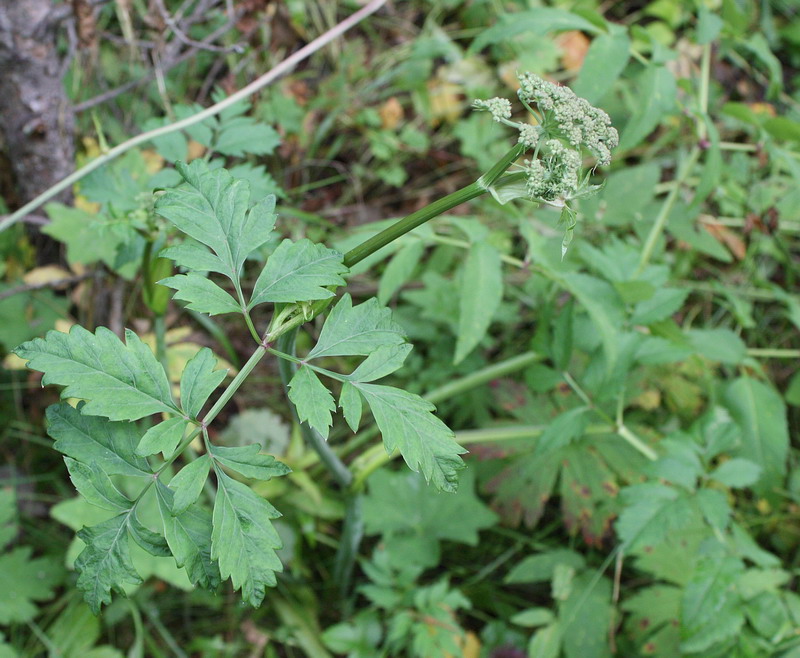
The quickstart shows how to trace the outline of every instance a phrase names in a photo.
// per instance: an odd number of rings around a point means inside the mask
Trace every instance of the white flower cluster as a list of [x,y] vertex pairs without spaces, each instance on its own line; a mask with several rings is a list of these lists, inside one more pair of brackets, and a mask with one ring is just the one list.
[[519,130],[519,135],[518,142],[529,148],[533,148],[537,145],[542,130],[539,126],[535,126],[530,124],[520,124],[518,128]]
[[619,140],[617,131],[611,125],[611,120],[605,112],[593,106],[586,100],[577,96],[572,90],[567,87],[548,82],[530,73],[524,73],[519,76],[520,86],[518,93],[519,97],[526,105],[535,104],[544,115],[547,131],[551,133],[557,132],[575,149],[586,148],[596,157],[599,164],[604,166],[611,163],[611,149],[617,146]]
[[549,202],[555,202],[569,197],[578,189],[581,160],[579,153],[573,149],[567,147],[560,141],[556,139],[548,139],[540,149],[541,157],[537,159],[524,161],[527,175],[526,188],[529,196]]
[[486,100],[475,100],[472,106],[476,109],[489,111],[495,121],[499,122],[510,119],[512,113],[510,100],[504,98],[496,97]]

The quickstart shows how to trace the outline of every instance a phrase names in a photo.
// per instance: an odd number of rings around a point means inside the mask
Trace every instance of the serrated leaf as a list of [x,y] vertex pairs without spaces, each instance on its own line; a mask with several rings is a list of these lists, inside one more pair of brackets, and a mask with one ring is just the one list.
[[710,474],[709,477],[727,486],[737,488],[746,487],[751,485],[758,481],[762,470],[759,465],[748,459],[738,458],[734,458],[723,463]]
[[456,364],[463,360],[478,344],[485,335],[502,297],[503,286],[502,271],[502,263],[498,250],[487,242],[478,242],[471,245],[462,274],[458,329],[454,360]]
[[359,427],[362,414],[362,399],[360,394],[353,384],[349,382],[344,382],[340,393],[339,406],[342,410],[345,420],[353,432],[357,432]]
[[345,294],[331,311],[326,319],[316,345],[307,356],[308,360],[326,356],[369,355],[378,348],[389,345],[399,345],[405,343],[405,335],[401,326],[391,320],[391,311],[378,303],[377,299],[372,298],[357,306],[353,306],[350,294]]
[[335,296],[326,286],[339,286],[344,284],[344,279],[339,275],[349,270],[342,262],[342,255],[338,252],[304,238],[296,242],[286,239],[276,249],[268,259],[266,265],[256,281],[248,309],[265,302],[282,302],[287,303],[325,299]]
[[136,426],[127,422],[113,422],[101,417],[85,416],[65,402],[49,406],[46,413],[48,423],[47,432],[55,440],[54,448],[79,462],[96,465],[108,475],[121,475],[148,476],[153,472],[147,460],[135,454],[135,449],[140,439]]
[[75,567],[80,573],[77,583],[78,588],[84,593],[84,598],[94,614],[99,614],[101,606],[111,602],[111,588],[121,591],[126,583],[134,585],[141,584],[142,580],[136,571],[131,560],[128,535],[128,519],[131,512],[125,512],[92,527],[84,528],[78,532],[78,537],[87,545],[75,561]]
[[169,488],[174,492],[172,513],[176,515],[183,513],[198,499],[208,476],[211,465],[211,459],[206,455],[202,455],[183,467],[172,479],[169,484]]
[[288,474],[291,470],[287,466],[270,455],[260,453],[261,446],[257,444],[251,444],[246,446],[236,447],[211,446],[211,454],[215,460],[227,467],[249,478],[267,481],[273,477],[277,477]]
[[618,535],[624,543],[626,550],[634,552],[646,545],[657,545],[672,532],[679,530],[687,524],[692,518],[689,501],[675,488],[655,483],[633,485],[624,489],[620,492],[625,506],[615,526]]
[[249,186],[245,181],[235,179],[224,169],[209,170],[208,165],[198,158],[190,164],[176,163],[176,168],[187,184],[167,191],[156,202],[155,210],[189,236],[211,248],[224,265],[224,274],[237,284],[241,267],[249,254],[269,239],[275,221],[274,208],[274,197],[268,197],[248,212],[250,195]]
[[20,346],[13,351],[21,358],[27,360],[29,368],[43,372],[42,384],[57,384],[65,386],[61,394],[63,398],[72,397],[89,400],[82,410],[83,414],[104,416],[112,420],[135,420],[159,412],[179,413],[172,399],[166,373],[149,348],[131,330],[126,330],[126,343],[122,342],[114,333],[100,326],[94,334],[75,324],[67,334],[56,331],[49,331],[44,339],[37,338]]
[[454,441],[454,433],[432,413],[435,408],[433,404],[414,394],[392,387],[363,383],[354,383],[369,405],[382,436],[387,452],[398,449],[411,470],[419,472],[439,490],[453,492],[457,490],[458,472],[464,465],[460,455],[467,451]]
[[246,154],[265,155],[270,155],[280,143],[280,136],[272,127],[256,121],[249,117],[237,117],[223,122],[221,131],[214,143],[214,150],[219,153],[240,158]]
[[305,365],[299,368],[290,382],[288,396],[295,406],[300,422],[307,422],[309,426],[317,430],[323,437],[327,438],[329,429],[332,423],[331,412],[335,411],[336,406],[332,395],[329,390],[325,387],[311,368]]
[[111,481],[108,475],[95,462],[83,463],[65,456],[64,460],[70,475],[70,478],[78,492],[89,502],[99,507],[115,511],[128,510],[133,503],[117,489]]
[[282,566],[275,551],[282,547],[282,542],[269,520],[281,515],[264,499],[255,494],[249,487],[230,478],[221,469],[215,468],[218,486],[213,515],[212,548],[211,557],[217,560],[222,578],[231,578],[235,590],[241,589],[243,598],[252,606],[258,607],[264,599],[266,586],[276,586],[275,571],[282,571]]
[[218,567],[211,557],[212,516],[210,512],[204,508],[194,505],[175,515],[172,491],[159,481],[156,485],[156,492],[159,509],[163,523],[165,537],[178,567],[185,568],[191,582],[208,589],[215,589],[221,581]]
[[394,372],[402,366],[414,346],[408,343],[399,345],[390,345],[379,348],[373,352],[347,377],[352,380],[362,382],[371,382],[382,378]]
[[173,417],[154,426],[148,429],[142,437],[136,449],[136,455],[147,456],[160,452],[163,453],[166,458],[173,454],[183,436],[184,432],[188,423],[184,418],[178,417]]
[[182,373],[180,383],[181,406],[190,418],[195,419],[210,396],[223,380],[227,374],[227,370],[214,370],[217,361],[212,352],[209,348],[203,348],[187,363]]
[[160,257],[172,259],[178,265],[188,269],[203,272],[213,272],[221,274],[226,274],[227,268],[220,258],[205,248],[197,245],[185,244],[181,244],[163,249],[159,254]]
[[151,555],[158,557],[168,557],[172,555],[167,542],[164,536],[153,531],[141,524],[134,511],[129,518],[129,527],[130,535],[138,545]]
[[175,299],[188,302],[187,308],[212,315],[228,313],[242,313],[242,308],[233,297],[219,286],[202,275],[193,273],[172,276],[159,281],[159,284],[176,290],[174,295]]

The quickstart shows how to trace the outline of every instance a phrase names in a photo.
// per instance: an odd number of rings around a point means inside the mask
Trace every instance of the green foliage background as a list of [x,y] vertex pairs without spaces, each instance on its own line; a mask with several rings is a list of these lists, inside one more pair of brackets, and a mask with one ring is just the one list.
[[[796,592],[800,491],[795,440],[800,402],[800,298],[797,291],[800,184],[800,15],[791,1],[701,0],[640,2],[439,0],[393,4],[263,93],[199,125],[133,150],[79,183],[74,205],[48,204],[44,233],[63,245],[60,263],[41,263],[22,226],[0,233],[1,276],[0,335],[4,353],[55,328],[83,325],[60,338],[66,351],[117,340],[97,326],[130,327],[120,364],[134,351],[142,370],[166,363],[168,380],[155,382],[148,398],[101,395],[108,382],[87,375],[68,393],[113,420],[118,437],[103,466],[112,476],[101,489],[84,465],[78,412],[65,402],[43,411],[58,395],[10,355],[4,362],[0,414],[6,458],[0,502],[0,655],[513,656],[587,658],[610,656],[800,656],[800,599]],[[296,339],[300,360],[287,397],[355,475],[345,487],[303,439],[274,364],[256,371],[210,430],[219,453],[200,456],[141,501],[117,571],[130,569],[124,597],[108,597],[110,582],[101,582],[94,617],[76,589],[83,586],[73,567],[90,533],[120,521],[159,451],[168,454],[183,437],[184,422],[131,423],[156,412],[184,411],[192,420],[247,359],[249,332],[228,313],[247,306],[261,331],[270,319],[264,303],[322,300],[345,279],[336,257],[408,213],[475,180],[508,151],[517,135],[468,106],[473,98],[512,97],[518,69],[560,81],[609,113],[622,138],[610,168],[594,173],[601,192],[578,201],[574,238],[563,258],[560,212],[498,189],[422,226],[350,269],[347,290],[323,325],[315,320]],[[183,117],[247,83],[355,8],[345,2],[234,4],[241,15],[221,40],[244,51],[205,52],[167,71],[163,88],[154,82],[78,117],[85,161],[103,145]],[[230,195],[249,194],[250,214],[236,213],[243,239],[224,253],[199,249],[219,243],[187,220],[179,193],[152,194],[194,177],[198,191],[220,167]],[[112,39],[101,39],[94,67],[77,57],[64,80],[75,103],[148,72],[137,58],[122,58]],[[271,521],[253,546],[222,522],[208,547],[192,541],[192,529],[209,522],[195,506],[212,465],[225,505]],[[129,30],[148,35],[147,7],[101,6],[97,25],[136,52]],[[76,281],[71,289],[17,289],[56,264]],[[237,536],[256,577],[218,556],[220,544]],[[372,343],[333,349],[359,321],[378,333]],[[191,33],[201,40],[228,20],[221,2]],[[425,478],[391,462],[377,436],[370,409],[387,445],[398,444],[408,464]],[[241,606],[229,583],[209,593],[191,584],[214,585],[228,577],[258,609]],[[159,556],[153,531],[175,523],[165,540],[176,558]],[[356,359],[380,351],[369,365],[389,378],[375,385]],[[287,291],[282,274],[304,268],[314,275]],[[427,432],[407,446],[406,419],[415,416]],[[452,452],[444,467],[429,458],[427,440]],[[392,320],[382,314],[373,297],[392,308]]]

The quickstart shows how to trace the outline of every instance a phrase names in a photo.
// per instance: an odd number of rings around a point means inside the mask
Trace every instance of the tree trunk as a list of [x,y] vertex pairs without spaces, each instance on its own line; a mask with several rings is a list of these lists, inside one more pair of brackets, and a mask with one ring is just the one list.
[[[10,200],[20,205],[30,200],[74,170],[74,117],[63,87],[61,62],[56,49],[56,26],[47,18],[54,6],[51,0],[0,0],[0,131],[15,183],[16,199]],[[70,201],[71,193],[67,190],[58,198],[66,203]]]

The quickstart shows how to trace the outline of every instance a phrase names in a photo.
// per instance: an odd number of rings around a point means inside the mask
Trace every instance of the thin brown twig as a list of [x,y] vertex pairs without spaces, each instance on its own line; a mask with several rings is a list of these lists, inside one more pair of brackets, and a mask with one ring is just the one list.
[[25,284],[12,288],[0,292],[0,301],[21,293],[50,288],[56,288],[65,287],[77,283],[93,276],[93,271],[87,271],[87,272],[69,277],[43,282]]

